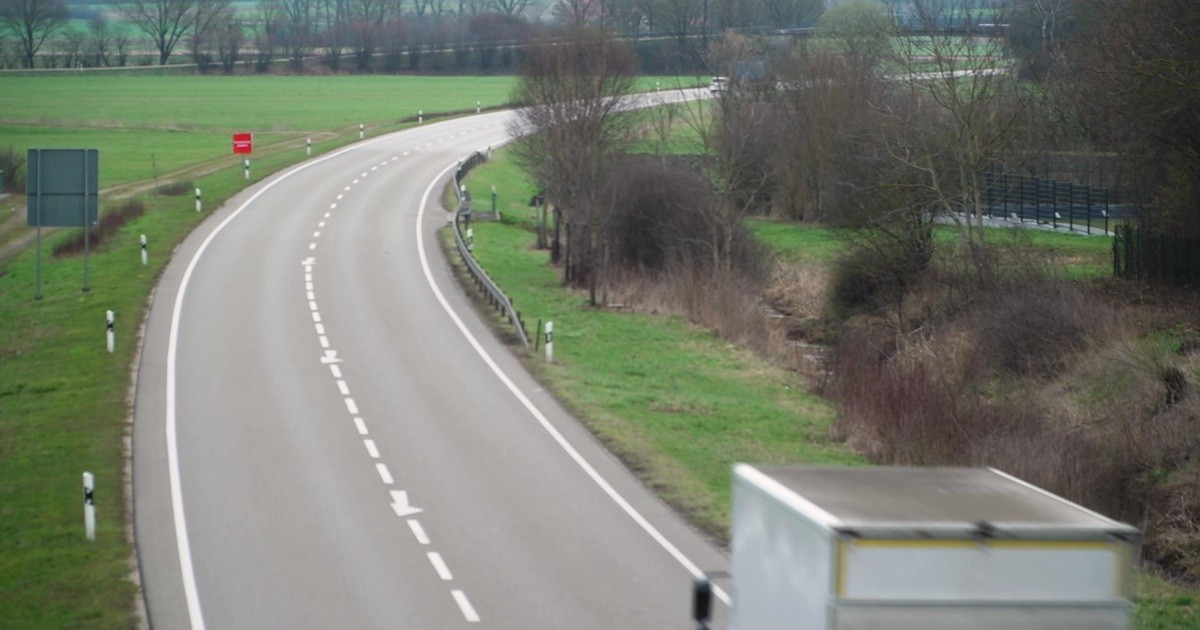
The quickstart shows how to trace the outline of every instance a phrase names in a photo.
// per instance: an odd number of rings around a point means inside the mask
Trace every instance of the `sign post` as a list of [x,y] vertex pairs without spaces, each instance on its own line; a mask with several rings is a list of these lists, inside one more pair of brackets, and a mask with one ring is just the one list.
[[[252,133],[243,132],[241,133],[236,133],[232,135],[233,152],[236,155],[248,155],[252,154],[253,142],[253,137]],[[244,179],[249,180],[250,166],[249,157],[243,159],[244,175]]]
[[84,227],[84,272],[83,293],[90,290],[88,279],[90,246],[90,228],[98,224],[99,207],[98,198],[98,149],[28,149],[27,154],[27,225],[37,229],[36,280],[35,299],[42,299],[41,274],[41,230],[42,226],[57,227]]

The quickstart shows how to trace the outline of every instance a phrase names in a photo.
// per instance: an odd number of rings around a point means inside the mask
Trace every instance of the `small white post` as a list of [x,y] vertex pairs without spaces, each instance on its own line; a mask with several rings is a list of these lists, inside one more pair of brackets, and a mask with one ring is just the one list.
[[147,238],[145,234],[140,235],[140,240],[141,258],[143,266],[148,265]]
[[545,355],[547,363],[553,363],[553,322],[547,321],[545,328]]
[[113,353],[115,348],[115,332],[114,328],[115,320],[115,313],[111,310],[106,310],[106,326],[107,348],[108,353]]
[[195,190],[195,209],[197,213],[201,212],[202,208],[202,193],[201,189],[197,187]]
[[655,92],[660,91],[660,83],[657,79],[655,82]]
[[485,157],[485,161],[490,161],[491,153],[493,148],[489,145],[486,150]]
[[469,253],[473,252],[473,228],[469,227],[468,226],[467,231],[466,245]]
[[312,143],[311,138],[306,138],[306,154],[307,156],[311,156],[312,150]]
[[364,138],[364,126],[361,122],[359,125],[359,136],[360,140]]
[[244,171],[244,179],[248,180],[250,177],[250,162],[249,158],[245,158],[243,163]]
[[477,100],[476,107],[476,112],[478,115],[481,111],[481,101]]
[[423,110],[419,110],[418,113],[418,125],[423,124]]
[[85,533],[88,541],[95,541],[95,518],[94,495],[94,478],[92,473],[88,472],[83,472]]

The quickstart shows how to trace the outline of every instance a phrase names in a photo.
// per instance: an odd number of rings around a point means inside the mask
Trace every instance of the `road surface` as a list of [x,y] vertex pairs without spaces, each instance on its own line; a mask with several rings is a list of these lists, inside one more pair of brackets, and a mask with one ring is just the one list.
[[148,613],[155,628],[688,628],[692,572],[727,570],[727,558],[651,494],[527,374],[512,352],[490,334],[448,271],[435,234],[449,217],[438,201],[453,164],[471,151],[504,142],[509,113],[500,112],[433,124],[363,142],[303,164],[248,189],[217,212],[179,247],[156,292],[147,327],[135,402],[134,459],[135,530]]

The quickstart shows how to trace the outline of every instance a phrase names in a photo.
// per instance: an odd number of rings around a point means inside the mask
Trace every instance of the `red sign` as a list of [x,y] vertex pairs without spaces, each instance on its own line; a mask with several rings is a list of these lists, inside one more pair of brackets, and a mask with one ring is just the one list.
[[233,154],[252,154],[252,133],[236,133],[232,135],[233,149]]

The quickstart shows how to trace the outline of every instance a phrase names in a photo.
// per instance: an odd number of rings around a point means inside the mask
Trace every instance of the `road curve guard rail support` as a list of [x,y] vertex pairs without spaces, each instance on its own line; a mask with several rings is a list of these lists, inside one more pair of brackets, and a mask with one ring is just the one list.
[[457,248],[460,255],[477,286],[487,297],[490,305],[502,313],[514,327],[519,338],[527,349],[531,344],[520,314],[515,308],[511,300],[490,277],[472,255],[463,236],[461,225],[465,221],[469,227],[471,208],[470,196],[464,195],[462,183],[470,169],[487,161],[487,155],[478,151],[473,153],[461,162],[454,175],[454,188],[458,203],[454,216],[454,236]]

